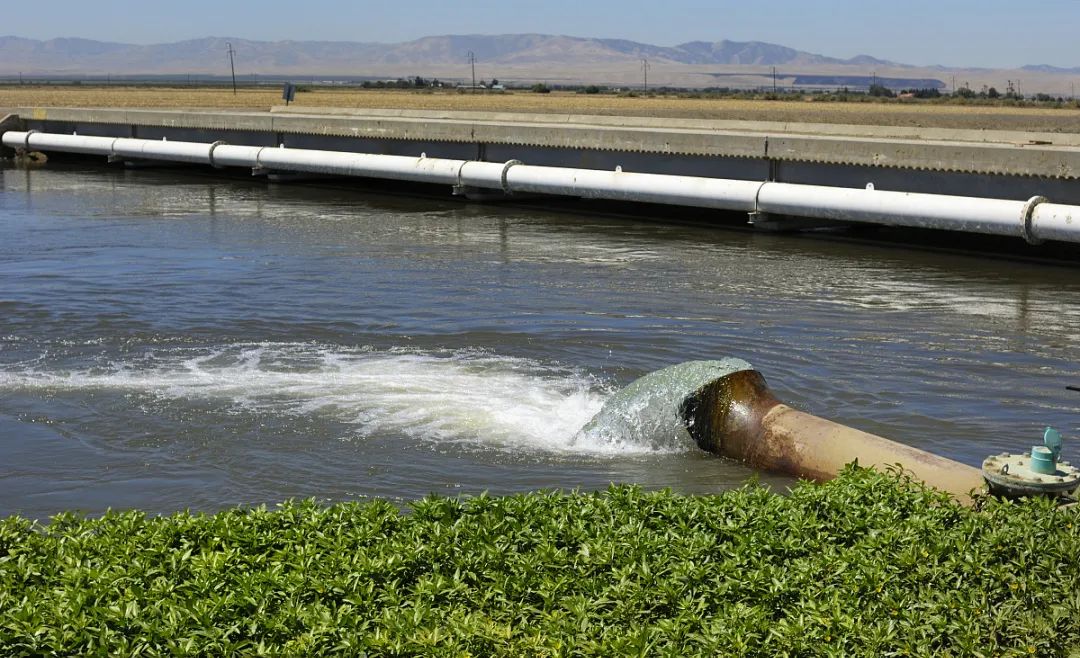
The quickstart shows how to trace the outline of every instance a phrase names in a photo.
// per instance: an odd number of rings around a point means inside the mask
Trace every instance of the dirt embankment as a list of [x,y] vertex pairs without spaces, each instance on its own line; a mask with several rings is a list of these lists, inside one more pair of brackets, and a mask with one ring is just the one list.
[[[952,128],[1018,130],[1080,133],[1080,109],[928,104],[913,102],[893,102],[887,103],[747,100],[669,96],[622,96],[599,94],[509,92],[500,94],[471,94],[454,91],[403,91],[316,88],[297,92],[295,105],[317,107],[521,112],[797,122]],[[0,107],[95,107],[240,109],[263,110],[283,102],[278,88],[241,89],[235,96],[230,89],[210,88],[75,85],[71,86],[0,86]]]

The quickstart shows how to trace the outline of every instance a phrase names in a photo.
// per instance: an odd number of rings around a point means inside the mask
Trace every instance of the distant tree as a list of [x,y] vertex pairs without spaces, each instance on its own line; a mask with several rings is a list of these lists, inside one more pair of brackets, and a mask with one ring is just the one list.
[[532,86],[531,90],[535,93],[547,94],[551,91],[546,84],[542,83],[537,83]]
[[494,79],[493,77],[493,79],[491,82],[491,86],[493,87],[497,85],[499,85],[499,83],[498,79]]
[[895,97],[895,93],[891,89],[880,84],[873,84],[869,87],[868,94],[873,97],[888,97],[890,98]]
[[419,88],[427,86],[426,81],[420,76],[416,76],[414,83],[413,83],[415,87]]
[[997,99],[1001,97],[1000,92],[994,87],[990,87],[987,91],[987,97],[991,99]]
[[596,94],[600,93],[600,88],[595,85],[588,85],[584,90],[584,94]]
[[957,89],[954,91],[954,95],[960,98],[970,99],[975,97],[976,93],[968,87],[966,86]]

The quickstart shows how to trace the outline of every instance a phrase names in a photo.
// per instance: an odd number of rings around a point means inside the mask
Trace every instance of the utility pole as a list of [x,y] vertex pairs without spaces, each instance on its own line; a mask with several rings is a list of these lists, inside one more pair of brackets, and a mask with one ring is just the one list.
[[232,80],[232,84],[234,95],[238,94],[237,93],[236,80],[235,76],[234,55],[234,50],[232,46],[231,47],[231,42],[227,42],[227,51],[229,56]]
[[772,77],[773,89],[773,93],[776,94],[777,90],[777,79],[776,68],[775,65],[772,69]]
[[643,82],[643,92],[647,94],[648,90],[648,78],[647,76],[649,68],[649,63],[647,58],[642,58]]
[[476,90],[476,83],[475,66],[476,58],[474,52],[470,50],[467,54],[468,60],[471,66],[472,84],[471,90],[474,94]]

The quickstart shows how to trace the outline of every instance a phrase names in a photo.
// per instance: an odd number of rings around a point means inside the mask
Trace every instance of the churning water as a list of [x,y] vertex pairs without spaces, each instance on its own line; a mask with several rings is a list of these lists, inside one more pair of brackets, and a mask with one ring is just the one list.
[[644,446],[618,443],[617,439],[604,443],[573,442],[574,435],[601,407],[605,394],[594,379],[586,375],[525,360],[467,351],[440,353],[394,350],[347,349],[313,343],[231,344],[225,347],[149,349],[121,361],[99,356],[94,364],[79,370],[36,369],[32,364],[0,374],[0,388],[54,395],[117,393],[147,413],[176,404],[197,404],[227,415],[258,415],[297,419],[320,417],[348,428],[340,439],[398,435],[434,444],[456,444],[508,451],[526,450],[556,454],[633,454],[651,451]]
[[1080,274],[1068,268],[811,239],[674,226],[438,199],[399,198],[337,187],[267,185],[259,181],[224,181],[174,170],[130,171],[53,166],[39,170],[3,170],[0,188],[0,512],[42,517],[64,509],[213,509],[307,495],[333,500],[381,496],[401,501],[435,493],[507,492],[551,487],[597,489],[615,481],[708,492],[740,484],[753,474],[740,466],[705,454],[679,437],[628,431],[580,431],[616,390],[644,373],[688,359],[744,358],[764,374],[780,398],[804,410],[974,464],[988,453],[1030,445],[1044,424],[1058,425],[1080,451],[1080,396],[1063,388],[1080,382]]

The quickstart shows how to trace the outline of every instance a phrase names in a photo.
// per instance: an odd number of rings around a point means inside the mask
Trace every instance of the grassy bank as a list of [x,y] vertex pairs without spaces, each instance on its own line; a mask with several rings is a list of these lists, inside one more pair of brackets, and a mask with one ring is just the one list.
[[93,520],[65,514],[40,527],[18,517],[0,521],[0,655],[322,655],[626,655],[1066,655],[1080,644],[1080,514],[1037,501],[1011,505],[988,500],[981,511],[966,509],[899,478],[853,469],[824,486],[802,485],[786,498],[755,487],[704,498],[618,487],[596,494],[537,493],[503,498],[424,499],[406,516],[386,502],[322,506],[309,502],[286,504],[278,509],[232,510],[209,516],[181,514],[159,518],[128,511]]
[[[499,94],[459,93],[455,90],[398,90],[320,87],[306,87],[296,95],[295,105],[302,107],[391,108],[450,111],[487,111],[687,118],[727,120],[749,120],[972,129],[997,129],[1080,133],[1080,111],[1073,102],[1062,108],[1009,106],[1012,101],[966,101],[964,105],[950,105],[942,101],[907,101],[851,96],[861,102],[834,102],[817,97],[786,95],[775,101],[758,98],[711,97],[707,94],[630,95],[559,92],[540,94],[521,91]],[[184,87],[63,85],[0,85],[0,107],[58,107],[209,108],[265,110],[283,103],[279,87],[242,87],[237,95],[222,87]]]

